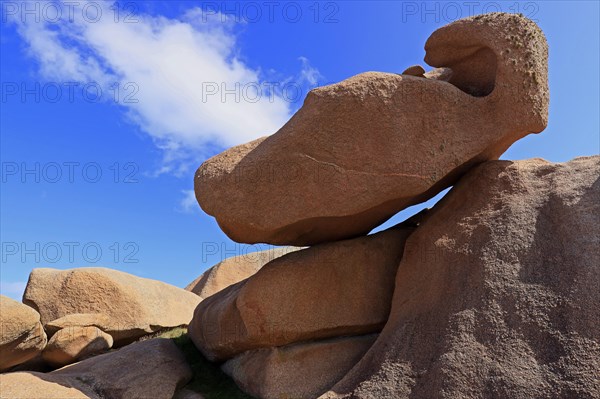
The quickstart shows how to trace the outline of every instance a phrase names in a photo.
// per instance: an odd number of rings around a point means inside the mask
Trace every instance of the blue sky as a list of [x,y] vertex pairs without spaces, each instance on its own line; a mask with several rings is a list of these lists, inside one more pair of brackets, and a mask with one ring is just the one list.
[[[526,137],[511,147],[503,159],[543,158],[557,162],[600,153],[599,118],[599,5],[598,1],[490,2],[206,2],[184,1],[119,2],[120,6],[98,1],[82,2],[76,8],[62,3],[3,1],[0,33],[2,98],[0,115],[2,172],[1,211],[2,260],[0,275],[1,293],[19,299],[32,267],[71,268],[85,266],[106,266],[183,287],[221,258],[267,248],[231,243],[212,218],[202,213],[191,195],[194,169],[204,160],[228,147],[274,132],[297,110],[310,87],[336,82],[365,71],[402,72],[408,65],[423,64],[425,40],[434,30],[456,18],[488,11],[522,12],[538,22],[546,34],[550,48],[550,80],[551,100],[549,126],[543,133]],[[401,212],[382,227],[396,223],[423,206]]]

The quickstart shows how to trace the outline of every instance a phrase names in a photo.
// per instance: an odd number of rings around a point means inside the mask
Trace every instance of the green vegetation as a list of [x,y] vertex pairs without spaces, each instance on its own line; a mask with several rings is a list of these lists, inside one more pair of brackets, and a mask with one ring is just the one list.
[[158,337],[172,339],[184,354],[188,363],[193,371],[193,379],[185,388],[201,394],[207,399],[254,399],[240,390],[229,376],[222,372],[219,366],[209,361],[198,351],[189,337],[186,328],[179,327],[174,329],[161,332]]

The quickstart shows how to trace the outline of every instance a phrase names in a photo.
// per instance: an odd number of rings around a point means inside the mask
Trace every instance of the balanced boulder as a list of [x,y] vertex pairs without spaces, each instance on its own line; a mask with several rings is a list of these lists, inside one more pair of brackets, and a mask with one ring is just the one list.
[[32,308],[5,296],[0,295],[0,372],[29,360],[40,354],[46,344],[47,340],[43,327],[40,321],[40,315]]
[[0,375],[0,399],[28,399],[37,398],[60,399],[82,398],[99,399],[172,399],[178,389],[185,385],[192,378],[192,373],[183,355],[171,339],[152,339],[132,344],[116,351],[94,357],[49,373],[19,372]]
[[279,245],[310,245],[364,235],[402,209],[430,198],[451,185],[476,164],[499,157],[512,143],[530,133],[541,132],[546,126],[549,99],[547,77],[547,44],[542,32],[535,23],[517,14],[493,13],[459,20],[435,31],[427,41],[425,62],[435,67],[448,67],[452,72],[449,80],[388,73],[370,72],[358,75],[339,83],[311,90],[297,113],[275,134],[228,150],[206,161],[196,172],[195,181],[196,198],[204,211],[215,217],[222,230],[235,241],[249,243],[264,242]]
[[245,279],[256,273],[262,266],[276,258],[299,249],[292,247],[284,247],[254,252],[234,257],[228,258],[211,267],[184,289],[193,292],[204,299],[227,287]]
[[598,398],[600,394],[600,187],[600,156],[573,159],[569,162],[555,164],[539,159],[520,161],[496,161],[485,163],[469,173],[426,215],[419,228],[409,237],[398,272],[390,319],[374,345],[360,362],[324,397],[381,398],[413,397],[418,398]]
[[315,398],[329,389],[355,365],[374,342],[377,335],[371,334],[366,336],[348,337],[312,342],[293,344],[288,346],[260,349],[244,353],[226,362],[222,367],[225,372],[232,377],[238,386],[244,391],[255,397],[263,399],[298,398]]
[[280,346],[296,342],[341,336],[366,334],[380,331],[388,318],[396,273],[406,239],[415,228],[403,225],[370,236],[320,245],[290,253],[270,262],[248,279],[229,287],[202,301],[195,311],[193,319],[189,327],[189,334],[196,346],[211,360],[225,360],[245,351],[265,347]]
[[103,268],[83,268],[64,270],[42,268],[32,270],[22,301],[39,311],[43,325],[67,315],[84,313],[103,314],[110,318],[111,324],[100,326],[104,331],[112,336],[116,345],[130,342],[136,338],[161,329],[188,324],[200,299],[197,295],[177,287],[158,281],[134,276],[120,271]]
[[42,354],[42,358],[49,364],[55,367],[59,367],[76,362],[76,361],[107,350],[111,348],[113,344],[113,338],[96,327],[91,326],[85,327],[73,327],[65,328],[60,330],[52,336]]

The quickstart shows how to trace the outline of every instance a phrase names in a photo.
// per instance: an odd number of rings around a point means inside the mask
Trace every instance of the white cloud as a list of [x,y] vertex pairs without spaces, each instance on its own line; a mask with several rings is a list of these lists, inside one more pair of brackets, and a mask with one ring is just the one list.
[[194,189],[190,190],[181,190],[183,197],[180,201],[179,206],[179,210],[183,212],[190,213],[196,210],[200,209],[196,199]]
[[0,294],[14,299],[20,301],[25,290],[27,282],[8,282],[0,281]]
[[[217,14],[208,19],[198,8],[191,8],[179,18],[136,14],[134,23],[126,23],[122,17],[117,23],[110,2],[93,2],[103,7],[102,18],[93,24],[81,17],[83,2],[80,7],[76,7],[71,22],[69,13],[63,12],[61,22],[37,21],[32,18],[13,18],[20,34],[27,43],[30,55],[39,62],[41,74],[47,79],[59,82],[96,82],[113,96],[115,83],[119,84],[120,102],[125,108],[128,118],[151,136],[164,155],[163,165],[159,173],[183,173],[196,166],[206,144],[226,147],[246,142],[261,136],[273,133],[288,120],[292,112],[292,106],[278,90],[271,91],[260,71],[249,67],[237,55],[235,24]],[[305,57],[300,57],[302,69],[298,77],[298,84],[315,86],[321,76]],[[233,90],[237,94],[226,94],[225,90]]]
[[323,77],[318,70],[310,64],[309,60],[305,57],[298,57],[302,64],[302,68],[299,75],[301,80],[305,82],[311,87],[315,87]]

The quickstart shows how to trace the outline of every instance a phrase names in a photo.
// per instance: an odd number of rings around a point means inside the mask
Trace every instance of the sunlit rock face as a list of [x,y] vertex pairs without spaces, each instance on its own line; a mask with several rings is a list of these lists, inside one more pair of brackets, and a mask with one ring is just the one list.
[[566,163],[552,163],[539,159],[520,161],[490,161],[471,171],[426,215],[421,224],[408,239],[398,271],[390,318],[375,344],[356,366],[323,397],[330,398],[346,397],[357,398],[450,398],[473,397],[498,398],[597,398],[599,393],[600,357],[600,222],[600,156],[578,158]]
[[426,200],[453,184],[469,169],[483,161],[496,159],[514,142],[530,133],[541,132],[546,126],[549,99],[547,77],[547,44],[543,34],[536,24],[520,15],[493,13],[459,20],[435,31],[427,41],[425,61],[439,70],[421,75],[373,72],[362,73],[336,84],[315,89],[309,93],[301,109],[275,134],[228,150],[208,160],[198,169],[195,179],[196,196],[201,207],[215,218],[225,233],[237,242],[303,246],[363,235],[406,207]]

